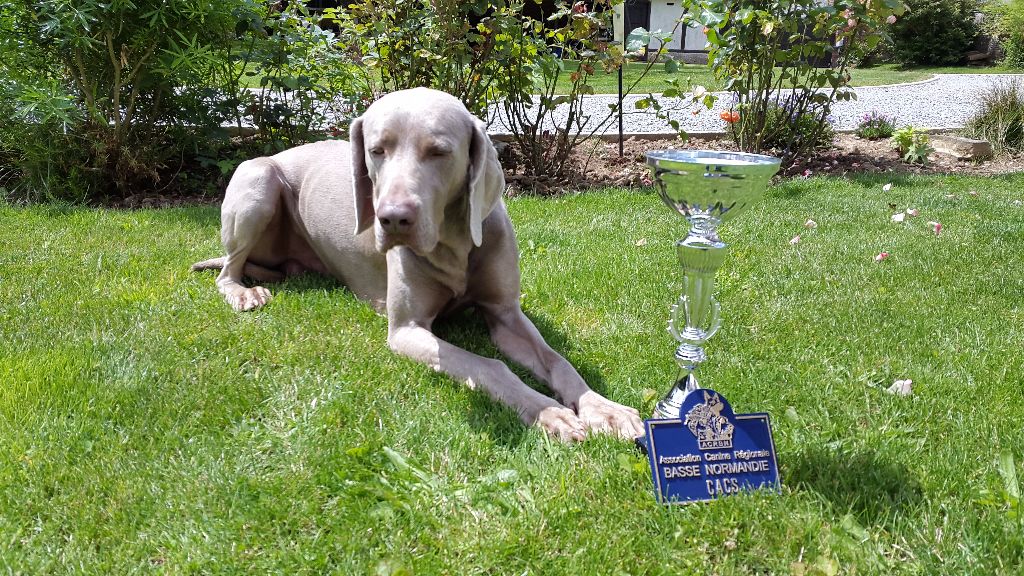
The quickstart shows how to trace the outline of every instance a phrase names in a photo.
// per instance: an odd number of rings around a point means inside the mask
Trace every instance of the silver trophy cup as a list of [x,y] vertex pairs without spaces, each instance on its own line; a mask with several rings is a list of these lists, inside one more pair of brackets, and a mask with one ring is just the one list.
[[656,406],[653,419],[678,419],[683,399],[691,391],[699,388],[695,375],[696,368],[707,358],[702,346],[720,327],[720,305],[714,298],[715,274],[722,264],[727,252],[727,245],[718,238],[717,226],[733,218],[762,197],[771,179],[781,166],[778,158],[755,154],[696,150],[682,151],[650,151],[645,156],[654,173],[655,184],[664,202],[689,221],[690,229],[686,238],[675,243],[679,263],[683,270],[683,293],[673,307],[668,330],[679,343],[675,353],[675,359],[680,369],[679,376],[672,389]]

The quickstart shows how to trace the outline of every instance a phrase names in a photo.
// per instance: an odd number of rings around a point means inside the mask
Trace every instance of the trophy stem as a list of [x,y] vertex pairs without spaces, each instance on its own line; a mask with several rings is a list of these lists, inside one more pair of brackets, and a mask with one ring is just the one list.
[[727,251],[727,245],[718,239],[713,226],[702,229],[695,226],[687,238],[676,243],[678,261],[683,269],[684,293],[673,308],[668,330],[679,343],[675,353],[675,359],[680,369],[679,376],[669,393],[656,405],[653,418],[671,419],[680,417],[679,411],[687,394],[699,388],[695,372],[700,363],[707,359],[702,345],[715,334],[720,326],[720,306],[714,298],[715,274],[723,262]]

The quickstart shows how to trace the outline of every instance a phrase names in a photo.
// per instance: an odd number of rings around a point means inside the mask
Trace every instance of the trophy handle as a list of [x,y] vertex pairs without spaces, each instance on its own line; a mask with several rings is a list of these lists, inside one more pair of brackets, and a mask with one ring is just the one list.
[[[678,318],[680,309],[684,310],[684,314],[688,317],[688,311],[689,297],[685,294],[680,296],[676,303],[671,307],[671,317],[668,323],[668,331],[677,341],[682,342],[693,340],[682,333],[678,328],[679,322]],[[702,340],[706,340],[713,336],[719,329],[721,325],[720,308],[719,302],[713,296],[710,300],[709,325],[706,331],[696,327],[691,327],[701,331]],[[684,321],[684,330],[687,328]]]
[[677,327],[678,323],[679,308],[685,308],[687,300],[687,296],[682,294],[677,301],[677,303],[672,305],[671,310],[671,315],[667,327],[668,332],[679,342],[683,342],[684,338],[681,334]]
[[709,328],[705,333],[707,338],[712,337],[719,329],[721,325],[720,310],[720,304],[713,296],[711,299],[711,307],[710,314],[711,318]]

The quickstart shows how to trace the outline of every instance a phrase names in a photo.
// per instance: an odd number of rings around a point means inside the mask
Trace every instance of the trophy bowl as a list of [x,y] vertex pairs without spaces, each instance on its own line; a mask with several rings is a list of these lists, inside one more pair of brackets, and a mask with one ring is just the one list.
[[728,246],[719,239],[717,227],[738,215],[762,197],[771,179],[780,168],[780,160],[774,157],[745,153],[698,150],[667,150],[647,152],[647,161],[652,169],[656,186],[664,203],[686,219],[690,226],[687,237],[676,242],[677,258],[683,270],[684,291],[672,309],[668,330],[679,343],[674,357],[681,371],[672,389],[656,406],[653,417],[663,419],[678,418],[683,399],[688,393],[699,388],[694,371],[706,357],[702,346],[720,327],[719,303],[713,298],[715,274],[724,261]]
[[696,221],[714,220],[716,225],[729,220],[738,215],[762,197],[770,180],[779,170],[780,160],[774,157],[747,153],[699,150],[650,151],[646,155],[648,164],[652,167],[655,182],[662,200],[671,208],[689,220],[692,224]]

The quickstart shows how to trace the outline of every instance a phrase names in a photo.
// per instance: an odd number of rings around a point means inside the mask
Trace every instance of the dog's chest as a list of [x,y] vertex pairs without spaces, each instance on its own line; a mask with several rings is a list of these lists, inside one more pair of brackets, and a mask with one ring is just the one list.
[[460,300],[466,295],[468,284],[468,252],[456,251],[441,245],[431,254],[427,261],[430,276],[437,282],[451,291],[453,300]]

